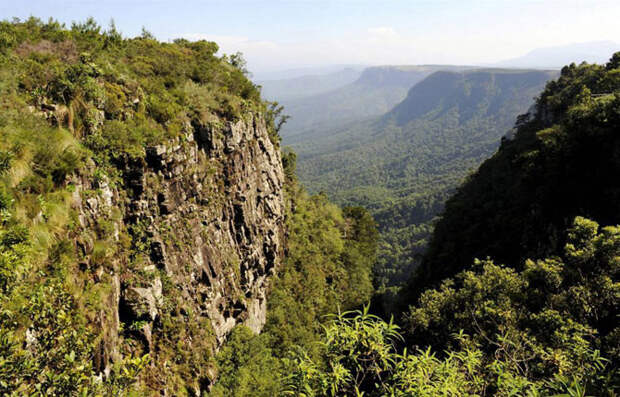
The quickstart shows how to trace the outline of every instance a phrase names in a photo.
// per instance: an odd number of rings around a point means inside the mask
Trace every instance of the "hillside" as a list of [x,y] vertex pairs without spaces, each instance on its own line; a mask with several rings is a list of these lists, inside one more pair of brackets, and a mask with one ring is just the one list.
[[[246,332],[251,336],[269,328],[283,350],[315,341],[323,316],[340,308],[358,307],[372,295],[371,270],[377,240],[373,220],[362,208],[341,210],[321,196],[309,197],[295,181],[293,160],[281,157],[274,110],[260,96],[260,89],[247,79],[240,56],[215,56],[218,48],[214,42],[178,40],[162,44],[145,31],[136,38],[125,38],[112,26],[105,31],[91,19],[68,28],[57,22],[30,18],[0,24],[0,394],[67,396],[175,395],[198,396],[212,389],[217,377],[233,369],[222,365],[220,351],[233,333]],[[310,284],[299,289],[299,280]]]
[[[400,325],[372,315],[368,308],[332,315],[312,346],[300,347],[282,359],[269,333],[255,337],[237,333],[225,354],[226,361],[236,369],[227,373],[221,390],[244,396],[294,395],[393,396],[481,395],[614,396],[620,389],[618,307],[620,240],[620,226],[601,223],[573,214],[571,202],[592,203],[592,207],[581,206],[588,215],[617,214],[617,186],[618,76],[620,53],[606,67],[586,65],[565,67],[559,79],[548,84],[537,102],[538,113],[518,118],[515,139],[504,140],[498,154],[488,161],[450,199],[442,222],[453,221],[455,228],[436,228],[431,255],[443,255],[440,261],[420,269],[412,287],[419,289],[415,299],[410,295]],[[482,252],[501,253],[502,244],[508,247],[519,245],[511,228],[532,219],[563,212],[567,227],[550,235],[543,230],[531,237],[536,249],[521,251],[522,256],[545,251],[551,256],[533,256],[521,263],[468,259],[458,267],[446,268],[441,264],[462,247],[475,246]],[[561,178],[536,164],[556,164],[552,169],[582,170],[576,181],[586,189],[566,191],[576,187],[569,178]],[[505,186],[530,180],[534,195],[509,196],[520,190],[504,191]],[[564,197],[569,205],[556,201],[556,208],[544,207],[545,193]],[[509,147],[517,157],[510,157],[503,167],[492,168]],[[495,226],[478,240],[479,226]],[[473,184],[480,187],[479,196],[466,195]],[[498,185],[493,187],[480,179],[484,175]],[[522,201],[531,204],[526,213],[521,210]],[[529,237],[530,227],[516,231]],[[552,122],[557,128],[544,128]],[[289,165],[294,155],[286,156]]]
[[482,165],[448,202],[442,218],[438,223],[423,265],[412,282],[416,291],[436,283],[460,270],[475,258],[493,257],[501,263],[510,263],[520,267],[525,258],[535,258],[557,254],[565,244],[564,230],[576,215],[588,216],[604,225],[620,223],[620,156],[619,116],[620,96],[620,74],[618,68],[618,52],[607,65],[571,65],[563,68],[559,79],[548,84],[529,113],[518,118],[514,138],[503,141],[499,151]]
[[468,173],[494,152],[502,136],[509,131],[516,116],[526,110],[554,72],[491,69],[460,72],[436,72],[411,88],[406,98],[388,113],[375,119],[320,133],[307,138],[302,135],[290,138],[289,142],[299,156],[299,174],[302,181],[313,191],[325,191],[337,202],[348,205],[361,205],[370,209],[378,223],[383,237],[380,261],[378,270],[383,283],[392,284],[403,281],[416,262],[415,256],[422,252],[434,217],[441,211],[444,201]]
[[405,98],[408,90],[415,84],[435,71],[440,70],[461,70],[465,67],[451,66],[430,66],[390,66],[370,67],[364,70],[359,78],[355,81],[338,89],[320,94],[293,100],[275,99],[284,105],[287,114],[292,116],[282,130],[285,145],[290,143],[288,138],[296,135],[313,136],[327,129],[332,129],[348,122],[363,120],[383,114]]
[[307,75],[287,79],[271,80],[259,80],[255,81],[261,86],[261,93],[264,99],[281,102],[286,102],[300,98],[311,96],[334,90],[351,83],[358,79],[362,72],[361,68],[356,68],[350,67],[331,73]]

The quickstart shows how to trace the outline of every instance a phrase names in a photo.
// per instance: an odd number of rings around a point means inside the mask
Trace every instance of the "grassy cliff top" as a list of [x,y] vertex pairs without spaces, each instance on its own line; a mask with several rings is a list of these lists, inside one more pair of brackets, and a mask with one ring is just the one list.
[[46,23],[34,17],[24,21],[0,21],[0,64],[2,107],[19,111],[28,106],[32,113],[44,112],[51,122],[67,129],[90,146],[97,144],[96,150],[108,149],[121,150],[136,154],[142,146],[176,136],[188,123],[197,124],[218,123],[235,120],[249,113],[266,110],[266,104],[260,99],[260,89],[247,79],[243,60],[239,54],[228,56],[217,56],[218,46],[214,42],[177,39],[170,43],[159,42],[145,29],[139,37],[125,39],[112,24],[106,31],[91,19],[83,23],[73,23],[70,28],[53,20]]

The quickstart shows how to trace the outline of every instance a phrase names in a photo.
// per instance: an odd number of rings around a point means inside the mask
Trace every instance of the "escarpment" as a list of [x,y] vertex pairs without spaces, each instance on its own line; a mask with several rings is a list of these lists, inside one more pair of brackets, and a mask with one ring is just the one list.
[[249,80],[241,57],[220,55],[216,42],[179,40],[163,43],[148,35],[126,39],[113,27],[104,31],[91,19],[70,29],[55,22],[45,24],[35,18],[26,21],[1,22],[0,26],[0,75],[0,324],[0,356],[0,394],[23,395],[202,395],[218,377],[215,354],[238,324],[260,333],[266,321],[267,296],[284,256],[285,220],[284,177],[277,130],[280,110],[261,98],[260,88]]
[[[154,362],[160,363],[179,354],[207,354],[217,349],[235,325],[242,323],[255,332],[260,332],[266,317],[266,302],[271,276],[282,260],[284,231],[283,172],[279,149],[271,142],[264,119],[258,114],[220,127],[191,126],[188,122],[182,135],[166,143],[147,148],[145,159],[123,159],[120,166],[122,183],[112,186],[106,177],[75,177],[74,205],[79,215],[79,229],[75,239],[83,270],[91,273],[92,282],[104,284],[103,304],[96,321],[102,336],[96,364],[104,371],[123,355],[148,352]],[[197,391],[213,379],[213,370],[206,357],[196,361]],[[87,169],[83,175],[97,175]],[[142,343],[121,343],[133,339]]]

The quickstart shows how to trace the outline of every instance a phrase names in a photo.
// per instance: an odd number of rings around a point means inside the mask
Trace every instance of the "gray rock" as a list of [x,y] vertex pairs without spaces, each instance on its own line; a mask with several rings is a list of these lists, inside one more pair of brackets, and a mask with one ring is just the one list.
[[[133,241],[139,243],[144,263],[139,266],[140,275],[132,275],[130,251],[120,251],[103,267],[116,280],[110,289],[106,311],[100,317],[98,326],[104,329],[100,362],[105,368],[118,357],[120,338],[118,334],[119,320],[129,326],[136,321],[147,321],[139,331],[147,350],[157,355],[160,320],[165,316],[180,316],[179,321],[196,321],[207,318],[212,327],[188,327],[198,333],[186,336],[186,343],[212,343],[214,349],[221,345],[235,326],[242,323],[257,333],[261,331],[266,319],[266,303],[272,275],[279,267],[282,260],[285,234],[283,189],[284,177],[279,151],[270,141],[264,120],[259,116],[249,116],[244,120],[213,127],[203,126],[180,137],[146,150],[146,160],[128,163],[124,171],[126,191],[119,190],[123,184],[111,186],[106,181],[99,187],[86,178],[75,182],[78,191],[99,191],[96,197],[77,199],[75,205],[83,232],[95,231],[101,218],[109,219],[110,208],[118,209],[123,217],[114,221],[114,233],[129,236],[135,232]],[[216,379],[212,368],[201,368],[195,379]],[[174,291],[174,296],[164,296],[162,281],[157,274],[161,270],[166,271],[166,291]],[[108,283],[110,278],[97,273],[98,279]],[[112,236],[94,236],[98,239],[119,238]],[[121,286],[119,275],[125,280]],[[181,307],[187,315],[181,316]]]

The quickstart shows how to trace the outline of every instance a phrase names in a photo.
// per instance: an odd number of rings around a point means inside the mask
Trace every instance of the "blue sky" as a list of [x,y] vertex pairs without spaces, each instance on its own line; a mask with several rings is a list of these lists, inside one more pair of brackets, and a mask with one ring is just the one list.
[[114,19],[118,28],[127,36],[138,35],[143,25],[160,39],[167,40],[177,37],[204,38],[218,42],[224,53],[243,51],[252,70],[262,71],[331,64],[398,64],[449,63],[472,64],[489,63],[521,55],[535,48],[580,42],[606,40],[620,42],[620,1],[577,1],[563,0],[529,1],[487,0],[383,1],[379,0],[255,1],[111,0],[0,0],[0,18],[37,16],[44,19],[52,17],[67,23],[93,16],[103,25]]

